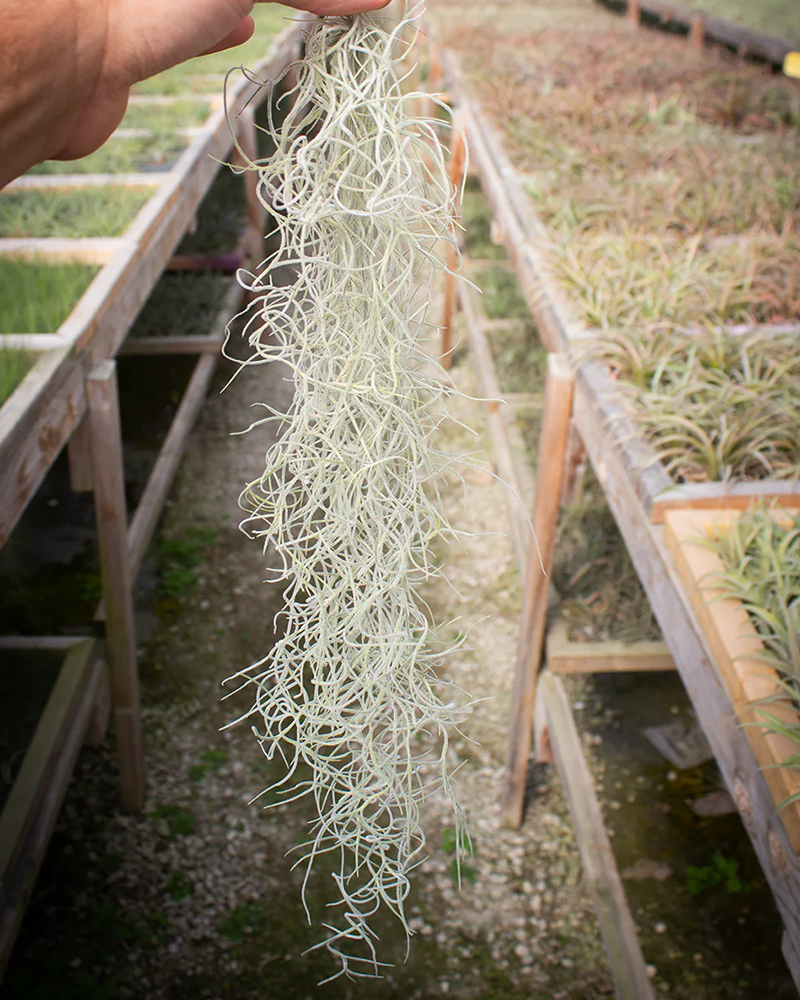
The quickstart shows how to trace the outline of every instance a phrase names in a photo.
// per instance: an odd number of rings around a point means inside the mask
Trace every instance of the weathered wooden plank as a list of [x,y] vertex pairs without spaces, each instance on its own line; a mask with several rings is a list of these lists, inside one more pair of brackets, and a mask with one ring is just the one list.
[[46,636],[42,635],[32,636],[0,636],[0,650],[31,651],[66,651],[92,637],[86,635],[66,636]]
[[118,355],[161,355],[218,353],[225,339],[217,335],[189,335],[177,337],[152,337],[130,338],[125,341],[118,351]]
[[[445,254],[445,267],[443,298],[443,316],[441,326],[441,354],[440,361],[444,370],[449,370],[452,362],[452,332],[453,318],[457,300],[456,275],[458,264],[458,249],[456,243],[447,243]],[[466,158],[465,136],[461,129],[456,127],[453,133],[448,171],[450,180],[455,189],[461,189]]]
[[684,484],[676,486],[664,493],[656,495],[650,510],[650,518],[653,524],[662,524],[668,511],[679,509],[729,509],[742,510],[761,500],[770,500],[783,507],[800,507],[800,482],[789,480],[763,480],[746,482],[715,482]]
[[549,592],[549,576],[551,572],[572,400],[574,377],[570,364],[563,355],[551,354],[548,361],[533,520],[535,538],[530,545],[525,576],[522,619],[512,699],[512,716],[506,755],[501,812],[503,826],[518,828],[522,820],[528,763],[531,744],[534,698],[544,639]]
[[[744,727],[757,760],[761,766],[777,807],[789,797],[800,793],[800,769],[779,767],[787,757],[797,754],[797,746],[785,737],[765,731],[758,725],[759,717],[753,702],[781,695],[779,674],[764,658],[764,646],[743,604],[738,600],[723,597],[721,591],[713,586],[713,579],[724,573],[724,565],[717,553],[702,544],[702,539],[730,527],[738,518],[738,512],[727,511],[670,511],[665,518],[664,540],[725,682],[738,718]],[[800,801],[780,811],[781,817],[795,851],[800,851]],[[798,713],[787,702],[774,702],[768,707],[771,713],[788,724],[798,725]]]
[[143,804],[145,785],[145,769],[141,725],[133,607],[127,536],[122,446],[120,431],[115,362],[106,361],[97,366],[85,380],[91,430],[95,508],[98,536],[112,698],[114,708],[123,805],[137,812]]
[[115,174],[108,173],[88,174],[90,173],[25,175],[10,182],[2,191],[6,192],[33,190],[62,190],[104,186],[135,187],[158,187],[168,178],[168,171],[162,172]]
[[728,787],[738,807],[743,822],[772,891],[791,941],[800,943],[800,863],[780,816],[776,816],[771,791],[737,718],[711,652],[664,543],[662,528],[652,525],[639,500],[625,464],[607,428],[598,418],[595,400],[578,374],[574,399],[574,417],[592,463],[674,659],[684,685]]
[[543,701],[548,722],[549,738],[558,771],[565,790],[576,838],[581,854],[584,877],[594,898],[596,912],[617,996],[621,1000],[653,1000],[654,996],[635,926],[633,921],[597,800],[591,775],[583,754],[579,736],[562,682],[546,670],[539,680],[539,696]]
[[79,363],[69,356],[67,347],[42,355],[18,388],[0,409],[0,548],[4,545],[19,517],[57,455],[81,419],[86,409],[83,371]]
[[44,351],[57,349],[70,346],[66,338],[60,334],[32,333],[15,333],[11,334],[0,334],[0,349],[21,349],[26,351],[39,353]]
[[553,674],[572,674],[614,672],[650,672],[675,670],[675,665],[667,644],[659,641],[642,641],[627,643],[617,641],[577,642],[568,639],[568,624],[560,618],[549,630],[546,642],[546,659],[548,667]]
[[68,653],[0,818],[0,978],[4,970],[37,875],[86,730],[103,668],[97,657],[97,642],[93,639],[86,639],[73,647]]
[[129,243],[128,238],[92,237],[71,238],[67,237],[21,237],[17,238],[0,238],[0,254],[28,259],[56,262],[77,262],[102,265],[108,262],[118,251]]
[[91,435],[88,417],[84,416],[73,432],[67,444],[70,485],[73,492],[91,492],[93,486]]

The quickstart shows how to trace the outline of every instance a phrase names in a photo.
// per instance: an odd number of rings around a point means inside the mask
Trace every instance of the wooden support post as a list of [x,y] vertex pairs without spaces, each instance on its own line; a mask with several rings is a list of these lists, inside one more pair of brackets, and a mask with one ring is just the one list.
[[587,469],[587,459],[586,452],[574,422],[570,421],[561,498],[561,506],[571,506],[580,502],[583,496],[584,481]]
[[73,492],[91,492],[93,488],[91,444],[91,437],[88,417],[85,418],[78,424],[68,442],[67,449],[70,480],[70,485]]
[[90,418],[96,515],[105,610],[111,693],[115,719],[123,805],[130,810],[140,810],[144,799],[145,777],[134,628],[134,618],[128,546],[121,438],[115,362],[111,360],[99,363],[86,379],[86,391]]
[[[448,371],[452,360],[452,324],[456,301],[456,281],[455,272],[458,261],[458,254],[456,245],[448,243],[446,251],[446,267],[444,293],[444,309],[442,325],[441,354],[441,365]],[[463,132],[455,122],[449,169],[450,180],[457,189],[461,186],[466,156],[466,150]]]
[[627,12],[627,17],[631,24],[637,27],[641,24],[641,5],[640,0],[629,0]]
[[591,775],[585,760],[577,730],[562,682],[548,671],[543,674],[539,682],[539,698],[543,699],[549,726],[549,735],[557,767],[564,786],[577,841],[580,848],[585,879],[595,899],[595,908],[613,979],[618,1000],[655,1000],[635,926],[628,905],[596,796]]
[[705,36],[705,22],[702,14],[698,14],[692,17],[690,29],[690,41],[693,46],[699,49],[704,48]]
[[533,518],[536,540],[530,547],[525,582],[522,619],[512,703],[512,718],[506,760],[502,807],[503,826],[516,829],[522,821],[528,761],[531,746],[534,697],[544,638],[549,591],[549,575],[552,565],[574,384],[574,375],[565,355],[549,354],[536,481],[537,485]]

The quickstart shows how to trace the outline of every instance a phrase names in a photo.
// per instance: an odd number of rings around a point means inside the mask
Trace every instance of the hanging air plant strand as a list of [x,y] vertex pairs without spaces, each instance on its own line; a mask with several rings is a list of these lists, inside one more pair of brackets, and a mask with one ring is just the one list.
[[[433,792],[451,796],[447,729],[462,716],[457,689],[438,679],[436,670],[449,650],[435,652],[433,627],[417,589],[438,572],[430,546],[437,538],[455,536],[436,506],[436,481],[449,459],[430,445],[444,410],[445,391],[419,345],[442,241],[452,240],[455,197],[434,120],[409,117],[398,71],[418,8],[396,24],[372,15],[323,18],[310,24],[291,109],[282,123],[269,122],[277,153],[258,166],[260,196],[275,216],[280,246],[251,280],[258,297],[248,313],[245,334],[253,352],[246,364],[281,362],[290,369],[297,388],[285,413],[267,406],[267,420],[279,425],[278,441],[267,450],[264,473],[243,491],[244,530],[277,554],[286,588],[279,640],[264,658],[230,679],[256,691],[248,718],[267,758],[282,757],[288,772],[276,787],[283,800],[313,797],[317,812],[298,864],[306,865],[305,889],[312,867],[329,874],[336,891],[324,944],[342,962],[338,974],[375,975],[379,968],[371,919],[381,907],[389,908],[409,932],[404,912],[411,870],[425,857],[420,805]],[[453,798],[458,845],[467,844],[461,813]]]

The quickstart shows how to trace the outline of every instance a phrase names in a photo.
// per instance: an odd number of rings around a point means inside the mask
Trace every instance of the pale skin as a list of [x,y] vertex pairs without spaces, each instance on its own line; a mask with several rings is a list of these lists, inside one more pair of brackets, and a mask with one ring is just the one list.
[[[235,47],[248,40],[254,31],[253,0],[0,0],[0,187],[44,159],[70,160],[89,154],[102,145],[123,118],[132,85],[195,56]],[[388,0],[287,0],[287,6],[327,15],[367,12],[385,6]]]

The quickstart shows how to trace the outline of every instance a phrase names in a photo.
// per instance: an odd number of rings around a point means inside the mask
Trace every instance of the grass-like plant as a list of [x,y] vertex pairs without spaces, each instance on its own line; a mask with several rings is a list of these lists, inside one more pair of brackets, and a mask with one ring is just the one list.
[[48,191],[6,191],[0,194],[0,237],[114,237],[122,234],[152,193],[152,189],[109,187],[96,187],[68,192]]
[[90,283],[98,268],[92,265],[72,263],[53,264],[34,260],[24,260],[0,255],[0,333],[54,333],[68,315]]
[[69,162],[48,160],[38,164],[29,170],[30,174],[99,173],[127,173],[170,168],[186,147],[189,140],[185,137],[172,132],[166,132],[147,136],[121,137],[113,136],[102,146],[92,154]]
[[[725,573],[712,579],[723,595],[740,600],[744,605],[760,636],[765,648],[762,658],[776,669],[781,679],[780,690],[776,697],[756,705],[756,713],[766,728],[788,738],[798,746],[798,752],[785,761],[785,766],[800,767],[800,722],[792,723],[778,719],[769,702],[779,700],[794,706],[800,717],[800,516],[776,518],[770,505],[762,503],[745,512],[724,531],[708,538],[705,542],[719,554],[725,568]],[[800,797],[796,795],[780,805],[784,806]]]
[[0,344],[0,406],[5,402],[30,369],[32,360],[28,352],[21,350],[6,348]]
[[[294,400],[284,412],[264,402],[264,422],[276,423],[280,437],[267,451],[264,473],[242,493],[243,528],[277,556],[276,578],[287,583],[278,641],[265,657],[231,678],[236,686],[255,689],[255,702],[247,715],[267,758],[282,758],[288,771],[275,787],[288,799],[311,797],[317,816],[297,863],[307,867],[304,891],[312,866],[326,866],[337,896],[324,945],[341,961],[339,974],[372,975],[379,969],[372,918],[384,906],[408,929],[404,909],[411,871],[425,857],[420,805],[432,792],[450,793],[447,726],[458,718],[456,691],[436,676],[443,656],[418,587],[439,572],[430,547],[437,538],[454,534],[435,504],[437,475],[448,461],[429,441],[445,411],[430,406],[447,394],[419,347],[441,242],[451,237],[454,199],[434,121],[409,117],[397,70],[409,44],[404,39],[418,12],[413,11],[396,24],[374,14],[316,20],[306,34],[306,57],[298,64],[293,106],[282,123],[268,122],[276,154],[258,165],[260,196],[274,210],[280,247],[248,282],[258,297],[244,326],[253,365],[282,362],[295,378]],[[460,810],[453,799],[457,844],[467,844]]]
[[634,334],[611,334],[597,341],[593,352],[608,362],[614,374],[619,392],[626,399],[639,430],[674,479],[685,482],[800,477],[800,410],[797,405],[797,388],[800,383],[800,354],[796,335],[775,333],[766,328],[748,335],[728,336],[713,330],[700,335],[682,332],[667,324]]

